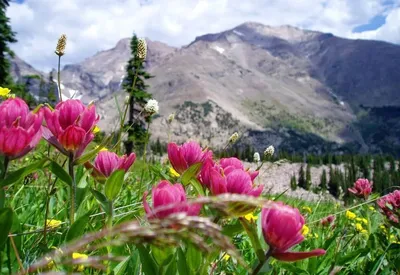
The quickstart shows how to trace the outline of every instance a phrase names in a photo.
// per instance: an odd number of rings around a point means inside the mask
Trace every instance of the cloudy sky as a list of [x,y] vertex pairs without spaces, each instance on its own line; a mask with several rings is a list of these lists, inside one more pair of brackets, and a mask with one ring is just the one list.
[[68,38],[67,53],[63,58],[65,63],[79,62],[99,51],[111,48],[122,38],[129,37],[134,31],[140,36],[164,42],[174,46],[181,46],[190,43],[196,36],[223,31],[247,21],[254,21],[269,25],[291,25],[308,29],[329,32],[341,37],[375,39],[400,44],[400,0],[60,0],[13,0],[6,13],[10,17],[13,30],[17,32],[18,42],[11,46],[17,55],[38,69],[47,71],[56,66],[58,60],[54,54],[55,45],[60,34],[65,33]]

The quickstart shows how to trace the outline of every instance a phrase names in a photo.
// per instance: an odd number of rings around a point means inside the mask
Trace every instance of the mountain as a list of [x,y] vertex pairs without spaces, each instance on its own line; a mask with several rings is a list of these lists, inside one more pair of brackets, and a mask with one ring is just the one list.
[[[194,138],[210,146],[222,146],[235,130],[243,134],[242,143],[250,143],[260,150],[270,143],[281,149],[302,151],[345,150],[367,151],[396,150],[400,153],[400,142],[398,137],[393,137],[387,129],[398,125],[392,116],[391,123],[381,117],[386,109],[395,114],[400,106],[400,70],[395,69],[400,60],[400,46],[384,42],[346,39],[320,32],[304,30],[290,26],[271,27],[252,22],[247,22],[224,32],[200,36],[187,46],[175,48],[160,42],[148,40],[148,56],[146,67],[155,77],[149,80],[150,91],[160,103],[160,114],[151,125],[152,137],[167,141],[166,131],[170,131],[172,140],[181,141]],[[125,95],[120,89],[125,72],[125,65],[130,56],[129,39],[121,39],[113,49],[100,52],[78,64],[64,66],[61,75],[65,89],[78,90],[85,103],[95,99],[102,118],[100,126],[103,130],[110,131],[118,127],[118,114],[114,96],[122,107]],[[168,130],[165,118],[172,112],[176,112],[176,120]],[[379,135],[382,126],[390,136]],[[390,142],[390,150],[385,147],[387,138]]]

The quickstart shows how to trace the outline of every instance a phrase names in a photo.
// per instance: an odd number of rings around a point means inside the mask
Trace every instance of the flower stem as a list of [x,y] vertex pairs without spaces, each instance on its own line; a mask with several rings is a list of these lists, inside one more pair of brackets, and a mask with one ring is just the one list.
[[143,154],[143,162],[146,163],[146,152],[147,146],[149,139],[149,133],[150,121],[147,126],[146,132],[146,136],[144,145]]
[[60,103],[62,100],[61,84],[60,79],[60,67],[61,59],[61,55],[59,55],[58,64],[58,82],[59,98]]
[[74,154],[71,152],[69,156],[69,165],[68,163],[69,169],[69,174],[72,180],[72,183],[70,193],[71,197],[70,216],[70,224],[71,226],[74,222],[75,206],[76,185],[74,174]]
[[[127,114],[130,104],[132,104],[134,105],[134,101],[133,103],[131,103],[133,93],[136,83],[138,75],[138,73],[136,70],[133,81],[129,95],[129,100],[127,105],[125,102],[125,108],[123,116],[120,122],[120,129],[118,134],[117,145],[116,143],[117,148],[116,149],[118,155],[120,153],[121,135],[122,137],[123,127],[124,127]],[[132,114],[130,114],[130,117],[133,118],[133,111],[134,107],[133,105],[131,109]]]
[[[2,174],[0,178],[1,180],[5,179],[7,172],[9,164],[9,160],[7,156],[6,158],[5,156],[3,166],[3,170]],[[3,208],[5,204],[5,189],[0,187],[0,208]]]
[[252,275],[254,275],[258,274],[266,262],[267,262],[271,255],[271,249],[269,249],[265,256],[265,260],[264,261],[260,261],[259,263],[253,271]]
[[[111,200],[107,203],[109,203],[109,211],[110,213],[107,219],[106,227],[110,230],[110,233],[108,237],[111,244],[112,238],[112,230],[111,232],[112,226],[113,214],[114,210],[113,201]],[[112,245],[108,245],[107,248],[109,258],[112,258]],[[107,274],[112,274],[111,265],[111,261],[108,261],[107,272]]]

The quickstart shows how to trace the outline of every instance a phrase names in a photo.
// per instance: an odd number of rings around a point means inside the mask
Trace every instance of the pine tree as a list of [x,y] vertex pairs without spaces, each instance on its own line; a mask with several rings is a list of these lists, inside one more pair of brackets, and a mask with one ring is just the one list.
[[327,191],[327,176],[326,171],[324,168],[320,179],[320,188],[325,191],[326,189]]
[[298,186],[305,189],[306,187],[306,181],[304,169],[303,165],[302,164],[299,171]]
[[291,191],[292,189],[293,191],[297,189],[297,183],[296,176],[294,175],[292,175],[290,182]]
[[[141,112],[144,106],[151,97],[151,94],[146,91],[148,87],[144,81],[153,77],[145,71],[144,60],[138,56],[138,48],[139,40],[134,33],[130,43],[131,51],[131,57],[126,68],[126,76],[123,82],[123,89],[130,95],[128,123],[126,126],[128,135],[128,139],[125,143],[125,149],[127,154],[130,154],[133,150],[138,151],[142,149],[147,138],[146,129],[146,123],[150,117],[145,118],[142,112]],[[138,119],[139,114],[143,115]]]
[[306,184],[305,188],[306,190],[310,190],[312,185],[311,174],[311,173],[310,169],[311,165],[307,165],[306,172]]
[[14,55],[8,45],[10,43],[14,43],[18,41],[15,38],[15,34],[12,30],[10,25],[9,20],[6,15],[6,9],[9,5],[9,0],[0,0],[0,86],[7,86],[12,84],[12,79],[9,71],[11,66],[7,56],[12,56]]

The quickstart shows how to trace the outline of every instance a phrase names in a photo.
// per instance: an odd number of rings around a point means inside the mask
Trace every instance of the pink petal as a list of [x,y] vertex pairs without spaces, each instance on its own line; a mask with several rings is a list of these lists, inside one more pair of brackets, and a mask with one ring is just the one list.
[[181,174],[188,168],[188,165],[179,149],[179,147],[174,143],[169,143],[168,146],[167,150],[168,152],[168,157],[171,163],[171,164],[176,171]]
[[211,193],[214,195],[218,195],[223,193],[227,193],[227,183],[226,178],[225,178],[218,172],[214,169],[212,167],[210,172],[211,184]]

